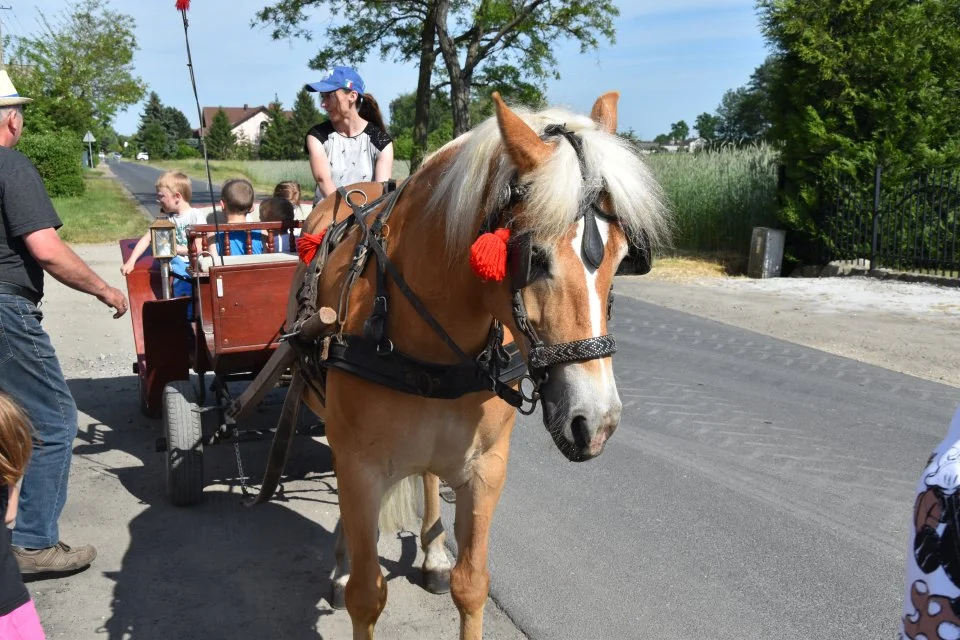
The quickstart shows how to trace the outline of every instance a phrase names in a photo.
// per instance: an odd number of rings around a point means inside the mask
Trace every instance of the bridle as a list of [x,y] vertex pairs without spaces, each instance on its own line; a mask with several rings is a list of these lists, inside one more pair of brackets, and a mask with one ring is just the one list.
[[[351,225],[359,225],[361,234],[340,297],[347,295],[371,257],[376,263],[376,292],[374,308],[364,327],[363,336],[343,336],[343,313],[338,320],[339,330],[325,338],[307,338],[307,343],[297,347],[307,362],[345,368],[357,363],[344,351],[373,344],[376,358],[400,361],[409,369],[421,369],[427,365],[395,350],[387,334],[387,281],[391,280],[417,313],[457,357],[460,369],[468,368],[473,383],[463,391],[489,390],[525,415],[533,413],[540,398],[540,387],[547,382],[549,369],[555,365],[592,360],[610,356],[617,351],[612,334],[547,346],[541,339],[529,319],[522,294],[531,283],[533,251],[532,233],[523,231],[512,234],[506,248],[512,298],[512,315],[517,328],[525,337],[529,346],[525,373],[515,345],[503,345],[504,327],[499,320],[493,319],[485,348],[477,356],[470,356],[461,349],[425,306],[386,254],[387,222],[408,181],[398,189],[370,203],[357,206],[341,188],[337,191],[355,215],[331,226],[310,265],[298,296],[302,314],[309,315],[315,302],[317,281],[325,258]],[[605,248],[597,222],[598,217],[614,224],[622,224],[617,217],[606,214],[598,204],[599,194],[581,203],[576,220],[584,219],[582,250],[584,262],[595,269],[603,262]],[[480,227],[480,235],[498,226],[514,226],[517,208],[527,197],[527,189],[515,174]],[[569,142],[577,153],[582,175],[586,175],[582,144],[579,137],[563,125],[549,125],[543,135],[544,139],[561,136]],[[299,321],[286,339],[301,335],[305,323]],[[372,377],[371,369],[379,369],[374,362],[363,374]],[[399,388],[396,381],[383,379],[383,383]],[[613,295],[611,290],[607,311],[608,320]],[[511,385],[519,379],[519,390]],[[369,213],[373,222],[366,221]]]
[[[512,314],[516,326],[528,341],[528,374],[523,378],[532,382],[532,389],[525,389],[521,380],[520,393],[528,407],[517,407],[526,416],[533,412],[540,397],[540,388],[549,378],[549,368],[559,364],[587,361],[611,356],[617,351],[615,338],[609,334],[569,342],[547,345],[541,340],[529,319],[522,292],[530,283],[533,254],[532,233],[522,232],[511,236],[508,245],[508,262],[512,302]],[[606,250],[597,222],[597,217],[618,225],[619,219],[604,212],[598,203],[599,193],[591,199],[582,201],[574,222],[584,219],[584,226],[581,252],[584,262],[595,270],[601,265]],[[498,199],[500,205],[485,216],[481,234],[499,225],[512,226],[517,206],[522,203],[527,194],[526,188],[520,184],[515,174],[502,197]],[[555,124],[547,126],[541,138],[547,139],[559,136],[567,140],[577,154],[582,176],[586,176],[586,166],[581,139],[564,125]],[[613,295],[612,286],[606,314],[609,320]]]

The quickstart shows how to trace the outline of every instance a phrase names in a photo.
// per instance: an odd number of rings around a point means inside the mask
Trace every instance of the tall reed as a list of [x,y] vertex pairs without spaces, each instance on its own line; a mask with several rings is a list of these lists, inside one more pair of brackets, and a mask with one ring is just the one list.
[[730,147],[693,153],[657,153],[645,157],[646,162],[662,186],[674,215],[676,230],[673,244],[676,249],[687,251],[748,253],[752,229],[758,226],[777,226],[776,195],[778,153],[768,145],[738,148]]

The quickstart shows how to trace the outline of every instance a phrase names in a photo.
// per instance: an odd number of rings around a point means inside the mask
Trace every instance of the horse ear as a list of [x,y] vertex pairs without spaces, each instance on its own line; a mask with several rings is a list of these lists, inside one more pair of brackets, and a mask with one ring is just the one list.
[[507,150],[521,175],[525,174],[539,166],[549,157],[552,148],[545,142],[518,116],[507,107],[498,92],[494,92],[492,96],[496,109],[496,114],[501,135]]
[[620,95],[618,91],[611,91],[600,96],[596,101],[591,112],[591,118],[603,126],[604,130],[612,134],[616,134],[617,120],[617,103]]

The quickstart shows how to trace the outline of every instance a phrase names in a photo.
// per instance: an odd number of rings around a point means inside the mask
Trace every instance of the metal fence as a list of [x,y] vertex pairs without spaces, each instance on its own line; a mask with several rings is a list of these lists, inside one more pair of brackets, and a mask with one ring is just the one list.
[[960,167],[944,167],[916,172],[905,179],[887,180],[878,166],[872,185],[845,177],[835,179],[824,185],[822,205],[826,242],[825,257],[832,260],[869,261],[872,268],[883,268],[940,275],[960,278],[960,255],[957,250],[960,231]]

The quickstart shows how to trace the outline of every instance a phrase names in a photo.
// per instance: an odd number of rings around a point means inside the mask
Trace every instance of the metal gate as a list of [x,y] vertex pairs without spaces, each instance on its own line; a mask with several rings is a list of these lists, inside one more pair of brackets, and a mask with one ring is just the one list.
[[826,257],[833,260],[870,261],[871,267],[932,274],[960,278],[960,256],[957,251],[960,217],[960,167],[952,166],[919,171],[901,180],[885,180],[881,169],[877,166],[872,186],[847,177],[833,179],[823,186],[823,222],[826,239]]

